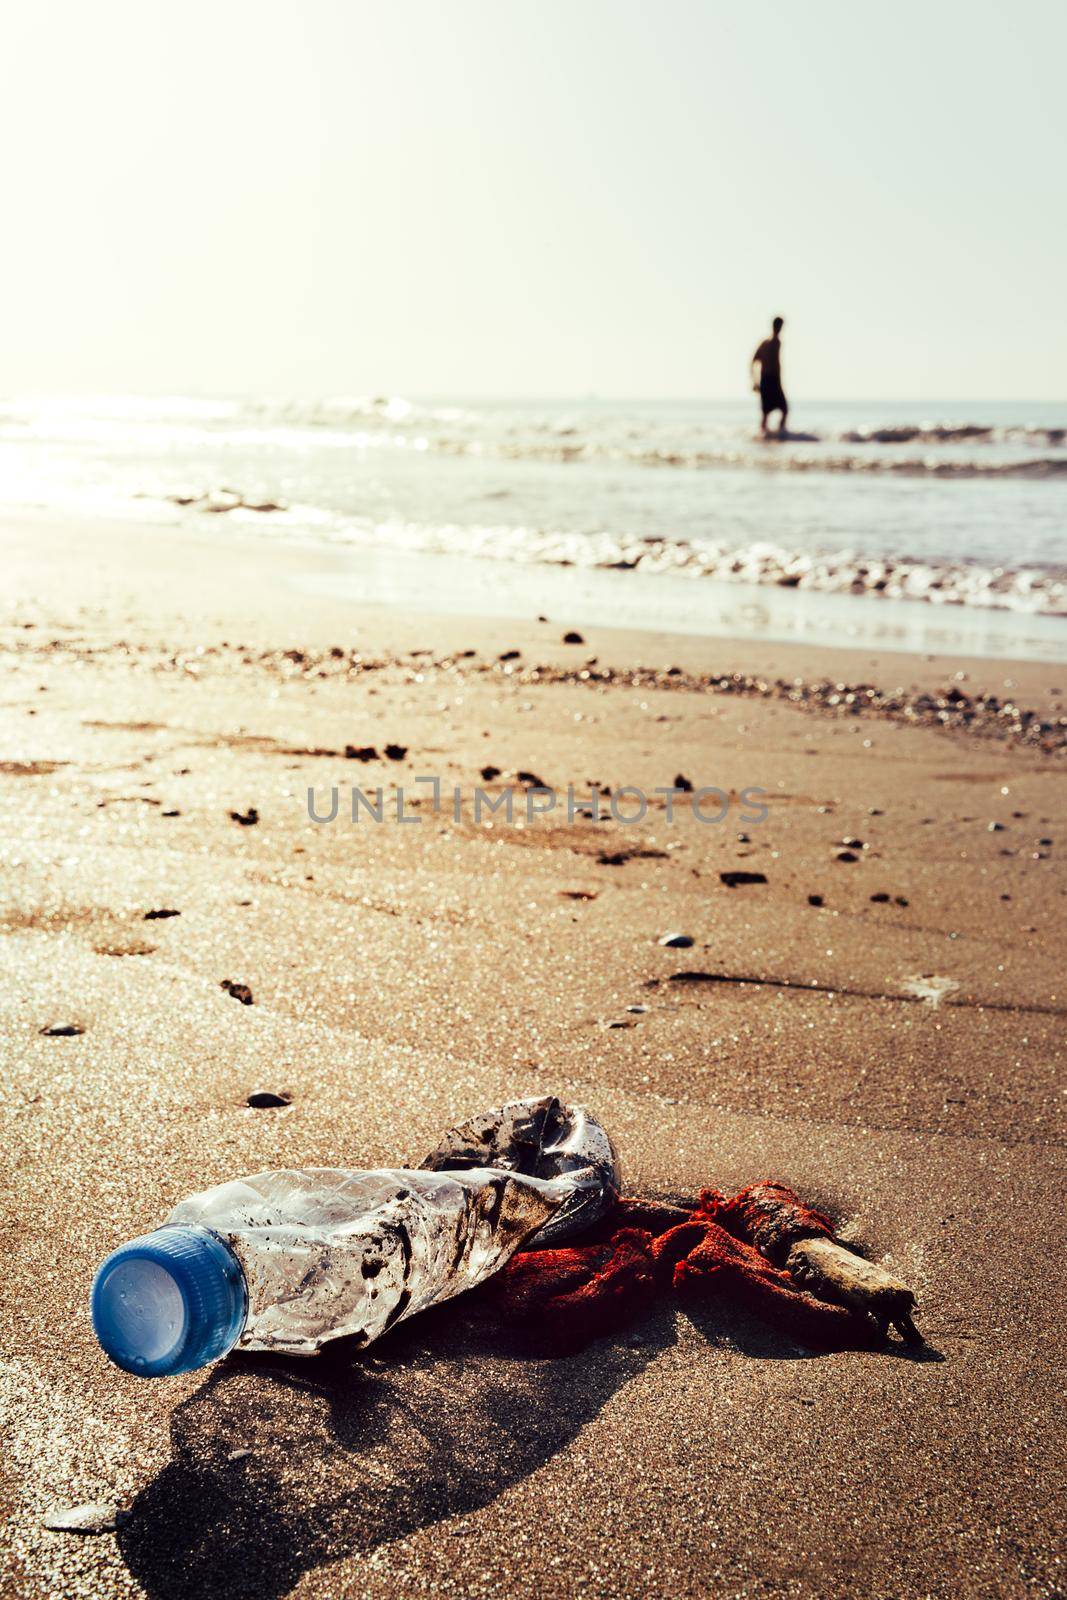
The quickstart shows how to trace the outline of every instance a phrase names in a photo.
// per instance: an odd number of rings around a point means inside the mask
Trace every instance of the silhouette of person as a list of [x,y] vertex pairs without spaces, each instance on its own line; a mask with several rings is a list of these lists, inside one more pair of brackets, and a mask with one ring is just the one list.
[[[781,413],[777,433],[782,434],[787,430],[788,406],[781,381],[781,331],[784,320],[778,315],[772,321],[772,336],[762,341],[756,350],[752,359],[753,390],[759,394],[761,407],[761,431],[765,438],[768,434],[768,417],[775,412]],[[759,369],[758,381],[755,375],[757,365]]]

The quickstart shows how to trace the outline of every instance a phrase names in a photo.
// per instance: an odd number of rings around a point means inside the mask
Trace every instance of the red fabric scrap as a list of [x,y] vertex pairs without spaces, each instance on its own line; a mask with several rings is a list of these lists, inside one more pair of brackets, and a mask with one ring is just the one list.
[[833,1229],[829,1218],[809,1207],[782,1183],[765,1181],[747,1187],[731,1198],[712,1190],[701,1191],[700,1206],[731,1234],[751,1244],[776,1265],[784,1265],[791,1247],[800,1240],[820,1236],[833,1239]]
[[676,1206],[623,1198],[585,1242],[559,1248],[519,1252],[485,1287],[497,1312],[547,1353],[571,1353],[598,1337],[615,1332],[660,1298],[672,1292],[710,1302],[719,1296],[769,1321],[808,1346],[821,1349],[868,1348],[877,1342],[877,1331],[868,1318],[799,1289],[783,1265],[791,1245],[801,1238],[833,1235],[829,1219],[808,1207],[784,1185],[769,1182],[750,1186],[730,1198],[714,1190],[701,1191],[698,1203]]

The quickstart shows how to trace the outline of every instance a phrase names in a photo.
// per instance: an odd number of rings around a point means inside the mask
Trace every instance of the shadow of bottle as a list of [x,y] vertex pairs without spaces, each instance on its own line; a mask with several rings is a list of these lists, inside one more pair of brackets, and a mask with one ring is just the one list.
[[[423,1313],[362,1353],[343,1340],[308,1360],[243,1355],[220,1363],[171,1417],[173,1459],[139,1495],[117,1541],[128,1570],[152,1600],[277,1600],[291,1590],[305,1571],[485,1506],[564,1449],[617,1391],[675,1341],[678,1312],[703,1338],[756,1360],[818,1360],[817,1354],[730,1304],[665,1303],[613,1339],[603,1339],[570,1358],[539,1357],[470,1298]],[[891,1344],[866,1356],[941,1361],[940,1352]]]
[[617,1391],[675,1339],[669,1308],[645,1319],[630,1340],[605,1341],[566,1359],[532,1359],[522,1348],[460,1306],[444,1306],[402,1326],[362,1357],[343,1341],[308,1361],[246,1356],[223,1361],[172,1416],[173,1459],[139,1495],[118,1542],[131,1576],[156,1600],[276,1600],[291,1589],[305,1571],[485,1505],[557,1454]]

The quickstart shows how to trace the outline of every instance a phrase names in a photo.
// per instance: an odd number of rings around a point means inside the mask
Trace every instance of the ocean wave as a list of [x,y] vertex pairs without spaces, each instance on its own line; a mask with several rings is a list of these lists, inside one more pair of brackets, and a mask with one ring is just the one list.
[[760,542],[742,546],[656,538],[622,539],[602,533],[577,535],[507,527],[435,527],[408,523],[377,525],[372,536],[376,543],[486,558],[714,579],[735,583],[849,594],[885,600],[901,599],[1048,615],[1067,615],[1067,569],[1005,568],[978,564],[898,558],[873,559],[848,551],[820,554]]
[[912,423],[872,424],[823,432],[793,432],[780,439],[763,440],[744,425],[689,420],[685,425],[637,426],[621,412],[581,418],[571,413],[515,414],[505,406],[486,408],[422,404],[397,396],[340,396],[311,401],[251,403],[248,414],[264,426],[306,427],[323,432],[350,431],[363,443],[411,444],[414,432],[421,448],[451,454],[560,462],[610,460],[692,469],[755,464],[787,470],[886,471],[921,475],[937,469],[946,475],[1048,475],[1067,470],[1067,457],[989,462],[952,457],[846,456],[788,451],[787,446],[814,445],[823,450],[842,445],[883,446],[925,445],[933,449],[976,446],[1055,450],[1067,448],[1067,426],[928,420]]
[[[583,434],[582,420],[569,413],[517,417],[505,407],[486,408],[418,403],[399,396],[336,396],[307,401],[252,401],[247,404],[247,414],[263,422],[318,428],[422,427],[431,424],[462,424],[476,430],[482,444],[499,435],[497,442],[568,440],[567,448],[610,448],[603,439]],[[892,445],[915,443],[932,445],[1021,444],[1053,449],[1067,446],[1067,427],[1030,424],[1005,424],[928,420],[915,423],[870,424],[848,429],[788,435],[792,442]],[[641,438],[648,429],[626,426],[626,417],[609,410],[599,422],[610,431],[625,431],[630,438]],[[711,433],[722,432],[721,425],[690,423],[688,428]],[[724,432],[752,442],[750,429],[733,427]],[[441,444],[454,446],[457,441],[442,437]]]
[[[313,444],[319,451],[431,454],[475,460],[573,465],[584,463],[696,472],[709,470],[959,479],[1051,479],[1067,476],[1067,455],[1017,454],[984,458],[979,454],[928,453],[924,455],[830,450],[817,434],[794,434],[785,439],[753,440],[751,435],[710,447],[689,444],[617,443],[609,439],[587,439],[568,429],[546,429],[543,433],[480,435],[382,425],[380,421],[359,428],[319,426]],[[166,424],[108,419],[48,419],[47,426],[0,419],[0,440],[47,443],[142,452],[224,448],[266,451],[302,451],[309,443],[305,424],[230,419],[224,427],[172,421]]]
[[[424,406],[396,397],[342,397],[279,406],[265,402],[253,408],[261,428],[314,429],[320,442],[363,449],[404,449],[465,458],[540,462],[559,465],[616,463],[651,468],[695,471],[737,468],[760,471],[951,478],[1053,478],[1067,475],[1067,427],[927,421],[915,424],[874,425],[826,432],[796,432],[763,440],[744,425],[634,426],[618,415],[581,422],[569,414],[518,417],[506,410],[481,411],[457,406]],[[928,446],[925,454],[901,454],[900,446]],[[1038,448],[1064,454],[1035,455]],[[985,447],[1001,447],[992,459]]]
[[1000,426],[969,423],[943,423],[925,422],[917,424],[900,424],[884,426],[867,426],[840,432],[835,436],[842,443],[899,444],[905,443],[952,444],[1014,444],[1023,443],[1048,448],[1062,447],[1067,441],[1067,428],[1030,425],[1022,426]]
[[748,408],[682,407],[672,414],[647,406],[495,403],[477,404],[418,402],[396,395],[344,395],[292,400],[274,397],[212,398],[119,396],[31,397],[0,400],[0,441],[142,452],[215,450],[425,453],[478,460],[631,466],[687,472],[738,469],[760,472],[964,479],[1049,479],[1067,476],[1067,427],[1026,421],[935,419],[847,426],[838,415],[831,426],[825,409],[813,407],[816,429],[763,440],[755,434]]
[[[587,441],[562,442],[461,440],[440,438],[422,445],[437,451],[456,455],[550,462],[562,465],[581,462],[618,462],[653,468],[678,468],[700,470],[740,468],[751,471],[880,475],[949,478],[1054,478],[1067,475],[1067,456],[1021,457],[1003,460],[933,455],[903,457],[790,451],[787,442],[770,439],[753,448],[679,449],[665,446],[625,448]],[[820,442],[813,436],[805,436],[805,443]]]
[[628,538],[597,531],[566,533],[523,526],[444,524],[331,517],[320,508],[267,502],[228,488],[165,497],[166,504],[205,515],[283,530],[306,529],[329,541],[481,559],[719,580],[732,583],[853,595],[886,601],[903,600],[1039,615],[1067,616],[1067,568],[993,566],[974,562],[902,557],[871,558],[850,550],[819,553],[759,541],[747,545],[650,537]]

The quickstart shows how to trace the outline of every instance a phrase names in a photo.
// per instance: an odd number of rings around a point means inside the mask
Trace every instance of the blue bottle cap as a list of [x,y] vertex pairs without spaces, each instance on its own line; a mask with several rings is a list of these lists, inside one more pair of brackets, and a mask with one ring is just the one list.
[[235,1254],[217,1235],[195,1226],[165,1226],[120,1247],[99,1267],[90,1293],[93,1328],[107,1356],[123,1370],[144,1377],[166,1376],[195,1369],[221,1357],[236,1343],[246,1319],[247,1295],[243,1271]]

